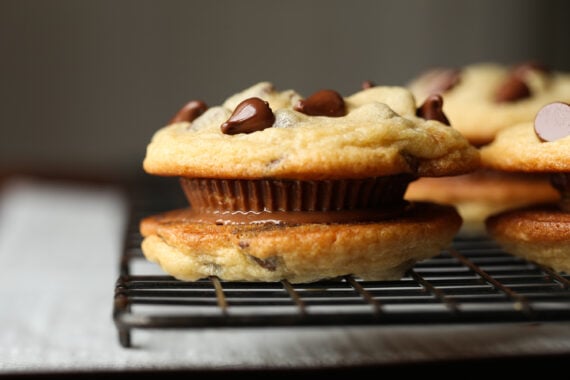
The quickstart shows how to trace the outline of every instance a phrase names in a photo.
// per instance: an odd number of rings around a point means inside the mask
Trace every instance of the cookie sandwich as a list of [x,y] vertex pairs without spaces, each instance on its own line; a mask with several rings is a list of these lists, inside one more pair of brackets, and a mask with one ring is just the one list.
[[398,279],[418,261],[437,255],[452,239],[462,224],[461,218],[453,207],[429,203],[405,201],[403,197],[409,183],[421,176],[457,175],[474,170],[479,164],[479,152],[457,131],[441,122],[442,113],[437,101],[427,101],[422,110],[418,110],[413,94],[403,87],[371,87],[346,97],[333,90],[321,90],[305,98],[293,90],[277,91],[271,83],[261,82],[230,97],[222,105],[210,107],[199,101],[194,101],[183,107],[171,123],[156,132],[148,146],[143,165],[145,171],[153,175],[178,177],[190,207],[150,216],[141,221],[142,249],[148,259],[159,264],[166,272],[181,280],[191,281],[210,276],[236,281],[272,281],[309,282],[346,275],[375,280]]
[[539,204],[501,212],[487,218],[486,227],[491,237],[501,244],[507,252],[548,267],[560,272],[570,273],[570,105],[562,102],[555,102],[545,106],[537,113],[534,123],[524,123],[505,130],[498,134],[494,142],[481,150],[482,160],[498,170],[528,173],[546,173],[550,176],[552,186],[560,194],[557,202]]
[[[459,68],[436,68],[428,70],[410,82],[409,87],[419,101],[432,94],[437,93],[443,97],[445,104],[444,110],[452,126],[459,131],[474,145],[482,147],[492,142],[498,132],[514,125],[526,122],[531,122],[538,111],[544,105],[557,100],[570,101],[570,73],[550,70],[544,65],[537,62],[529,61],[512,66],[489,63],[478,63]],[[484,233],[484,221],[487,216],[503,210],[539,202],[555,201],[559,195],[551,186],[547,175],[538,173],[531,175],[527,174],[523,176],[517,173],[498,172],[482,165],[481,169],[466,175],[437,179],[422,179],[411,184],[408,190],[407,198],[413,200],[426,200],[455,205],[464,220],[463,231],[470,233]]]

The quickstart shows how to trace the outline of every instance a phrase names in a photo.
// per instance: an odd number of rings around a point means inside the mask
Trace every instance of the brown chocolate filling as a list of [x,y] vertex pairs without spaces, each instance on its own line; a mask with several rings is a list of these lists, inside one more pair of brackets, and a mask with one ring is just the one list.
[[570,173],[551,173],[551,183],[554,188],[560,192],[561,198],[559,204],[560,209],[566,212],[570,212]]
[[319,223],[348,223],[374,221],[390,218],[401,214],[409,205],[403,198],[408,185],[415,177],[408,174],[361,179],[306,181],[302,180],[242,180],[181,178],[180,183],[193,211],[189,216],[192,221],[204,223],[227,224],[246,224],[261,223],[284,224]]
[[404,202],[393,209],[373,210],[353,210],[331,211],[275,211],[271,212],[265,211],[246,211],[204,212],[195,210],[191,210],[184,214],[184,220],[188,222],[214,224],[222,225],[235,224],[265,224],[290,225],[309,224],[356,223],[369,222],[383,220],[398,216],[404,211],[413,206],[410,203]]

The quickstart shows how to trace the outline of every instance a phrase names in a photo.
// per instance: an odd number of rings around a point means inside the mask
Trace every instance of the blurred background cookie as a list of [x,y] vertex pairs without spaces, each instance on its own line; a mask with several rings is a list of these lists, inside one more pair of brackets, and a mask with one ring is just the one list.
[[524,123],[500,132],[494,142],[481,150],[482,158],[486,164],[498,170],[528,173],[546,173],[550,176],[552,185],[559,193],[559,202],[528,206],[524,208],[505,211],[491,216],[485,222],[489,234],[501,244],[510,253],[552,268],[561,272],[570,272],[570,140],[570,105],[560,102],[545,105],[537,114],[534,123]]
[[443,96],[445,105],[444,109],[450,123],[475,145],[480,146],[491,142],[499,130],[519,123],[533,120],[538,110],[547,103],[558,101],[570,101],[570,72],[553,71],[540,62],[528,61],[512,65],[493,63],[475,63],[459,68],[436,68],[427,70],[409,83],[409,87],[421,104],[427,96],[437,93]]
[[[473,145],[481,147],[492,142],[498,132],[513,125],[533,120],[538,110],[547,103],[560,100],[570,101],[570,73],[552,70],[541,63],[533,61],[526,61],[515,65],[504,65],[496,63],[476,63],[460,68],[436,68],[428,70],[410,82],[409,86],[419,103],[430,94],[436,93],[441,94],[444,104],[443,108],[452,126],[461,132]],[[435,200],[456,206],[465,220],[463,232],[473,234],[481,234],[485,232],[483,221],[489,215],[499,211],[532,203],[551,201],[556,200],[557,194],[551,187],[548,176],[541,173],[523,176],[511,173],[497,172],[483,163],[479,171],[456,178],[422,179],[410,185],[407,195],[407,199],[420,200]]]

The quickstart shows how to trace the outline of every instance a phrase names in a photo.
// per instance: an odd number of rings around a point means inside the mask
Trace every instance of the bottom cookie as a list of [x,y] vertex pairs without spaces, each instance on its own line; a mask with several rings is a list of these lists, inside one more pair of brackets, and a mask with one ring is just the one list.
[[557,205],[542,205],[507,211],[489,217],[486,221],[486,227],[488,232],[507,252],[533,262],[549,267],[558,272],[570,273],[570,214],[559,209]]
[[428,203],[414,203],[401,215],[396,218],[367,223],[277,225],[272,224],[222,225],[191,222],[185,215],[186,210],[176,210],[142,219],[140,227],[143,235],[142,250],[148,260],[159,264],[165,272],[181,280],[192,281],[211,276],[230,281],[274,281],[287,280],[293,283],[311,282],[346,275],[354,275],[365,280],[399,280],[416,262],[438,255],[451,241],[460,228],[462,220],[455,208]]
[[559,201],[560,195],[552,186],[548,175],[538,174],[504,172],[484,169],[470,173],[453,177],[419,178],[408,186],[405,198],[412,201],[425,201],[455,206],[464,221],[460,233],[467,235],[483,235],[485,231],[485,219],[489,216],[507,210],[524,207],[533,204]]

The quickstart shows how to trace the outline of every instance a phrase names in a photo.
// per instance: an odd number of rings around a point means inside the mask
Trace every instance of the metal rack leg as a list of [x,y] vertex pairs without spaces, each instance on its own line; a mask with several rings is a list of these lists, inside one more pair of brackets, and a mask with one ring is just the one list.
[[126,328],[122,328],[118,330],[119,341],[122,347],[126,348],[130,348],[131,346],[131,333],[130,329]]

